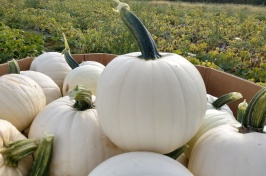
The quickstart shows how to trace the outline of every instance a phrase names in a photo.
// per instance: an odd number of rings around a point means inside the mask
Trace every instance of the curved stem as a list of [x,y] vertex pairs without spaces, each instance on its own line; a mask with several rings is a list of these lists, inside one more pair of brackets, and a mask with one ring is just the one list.
[[217,109],[221,108],[223,105],[233,102],[243,97],[241,93],[237,92],[233,92],[226,94],[219,97],[212,103],[213,107]]
[[12,60],[7,62],[8,66],[8,73],[11,74],[20,74],[20,68],[18,63],[17,60],[13,59]]
[[91,91],[88,90],[81,86],[77,85],[74,89],[69,92],[69,95],[70,99],[74,99],[76,101],[73,107],[80,111],[86,110],[88,109],[92,109],[96,107],[92,101],[92,95]]
[[10,143],[7,147],[7,148],[2,149],[0,152],[3,156],[5,160],[5,165],[9,166],[16,167],[18,163],[18,161],[25,157],[30,155],[35,152],[38,146],[38,140],[34,139],[23,139],[25,140],[21,140]]
[[239,132],[243,133],[256,132],[261,132],[262,134],[265,125],[266,119],[266,87],[262,89],[252,98],[252,99],[248,105],[246,110],[243,116],[242,122],[242,126],[239,130]]
[[154,60],[160,58],[161,56],[157,50],[156,44],[155,43],[149,32],[137,16],[130,11],[129,6],[129,5],[116,0],[114,1],[118,3],[117,9],[120,14],[122,20],[134,36],[137,41],[139,47],[142,55],[139,57],[145,60]]
[[74,59],[71,55],[70,52],[69,44],[68,44],[65,34],[63,33],[64,42],[65,46],[65,49],[63,51],[64,57],[69,66],[73,69],[77,68],[78,66],[79,68],[79,65]]

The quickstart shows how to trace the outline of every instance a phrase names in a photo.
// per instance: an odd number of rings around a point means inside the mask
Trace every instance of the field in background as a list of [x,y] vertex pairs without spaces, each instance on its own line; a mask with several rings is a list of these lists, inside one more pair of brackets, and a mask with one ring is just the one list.
[[[158,1],[130,1],[125,1],[130,5],[131,9],[143,22],[151,33],[157,44],[159,51],[176,53],[185,57],[194,64],[198,64],[223,70],[227,72],[255,82],[266,83],[266,7],[251,6],[247,5],[217,4],[189,3]],[[134,39],[122,22],[118,14],[112,9],[117,6],[113,1],[93,0],[88,1],[82,0],[21,0],[17,1],[13,0],[1,0],[0,5],[0,62],[2,63],[12,58],[20,59],[29,56],[36,56],[44,51],[56,51],[61,52],[64,48],[64,44],[62,38],[62,33],[65,33],[68,39],[72,53],[103,53],[122,54],[139,50]]]

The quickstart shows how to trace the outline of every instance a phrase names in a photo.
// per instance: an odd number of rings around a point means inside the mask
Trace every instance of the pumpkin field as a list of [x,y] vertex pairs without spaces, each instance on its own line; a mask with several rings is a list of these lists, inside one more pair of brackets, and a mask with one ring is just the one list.
[[[190,3],[159,1],[124,1],[130,2],[131,8],[140,18],[149,30],[154,38],[160,51],[177,53],[185,57],[194,64],[202,65],[222,70],[265,86],[266,78],[266,10],[265,6],[238,5],[228,4],[216,4]],[[139,50],[132,36],[127,30],[114,11],[114,2],[102,0],[78,0],[74,2],[70,0],[21,0],[15,2],[11,0],[2,0],[0,3],[0,51],[0,63],[4,63],[12,58],[19,59],[29,56],[36,56],[44,51],[56,51],[61,52],[64,47],[62,40],[62,32],[67,35],[72,53],[102,53],[121,54]]]

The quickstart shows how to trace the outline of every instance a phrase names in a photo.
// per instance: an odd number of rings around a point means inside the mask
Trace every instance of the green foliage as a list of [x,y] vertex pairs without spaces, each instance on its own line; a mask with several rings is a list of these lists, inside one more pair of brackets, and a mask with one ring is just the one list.
[[[196,2],[211,3],[226,3],[239,4],[243,4],[258,5],[266,5],[265,1],[263,0],[181,0],[184,2]],[[168,0],[171,1],[181,1],[179,0]]]
[[[157,45],[159,51],[164,52],[171,52],[182,55],[194,64],[202,65],[226,71],[237,76],[257,82],[265,83],[266,45],[266,9],[263,7],[243,5],[221,4],[209,4],[160,1],[133,1],[125,0],[130,6],[132,11],[140,18],[151,33]],[[22,58],[26,56],[35,56],[43,51],[56,51],[61,52],[64,48],[62,37],[62,33],[66,34],[71,49],[71,53],[103,53],[122,54],[137,51],[139,50],[135,40],[131,34],[122,22],[118,14],[113,10],[117,4],[112,1],[100,0],[78,0],[74,1],[70,0],[22,0],[11,3],[12,0],[2,0],[0,3],[0,19],[5,26],[5,31],[8,35],[0,38],[2,41],[0,49],[2,50],[0,58],[2,62],[12,58]],[[30,46],[28,51],[21,49],[27,37]],[[16,43],[9,46],[5,43]],[[2,26],[1,31],[4,30]]]
[[26,32],[22,30],[16,29],[12,29],[2,23],[0,23],[0,63],[2,63],[6,62],[11,59],[15,58],[16,59],[20,58],[24,58],[28,56],[33,56],[39,54],[43,51],[44,47],[43,46],[44,43],[40,35],[35,34],[30,32]]

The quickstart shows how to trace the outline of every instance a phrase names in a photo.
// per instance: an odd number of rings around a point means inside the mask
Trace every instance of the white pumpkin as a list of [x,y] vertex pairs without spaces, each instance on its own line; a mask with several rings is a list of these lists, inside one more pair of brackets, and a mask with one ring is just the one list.
[[264,176],[266,171],[265,162],[266,164],[266,155],[265,157],[266,149],[266,135],[262,133],[249,133],[245,134],[239,133],[239,129],[233,126],[229,125],[222,125],[207,132],[202,135],[195,145],[190,156],[189,160],[188,169],[196,176],[252,176],[250,175],[259,176]]
[[78,67],[70,71],[66,76],[64,80],[62,92],[64,97],[65,96],[68,95],[69,90],[70,90],[76,87],[76,85],[82,85],[86,88],[91,91],[93,95],[96,95],[96,92],[98,80],[103,70],[103,68],[91,61],[90,64],[88,63]]
[[53,101],[61,97],[62,97],[62,95],[60,89],[56,83],[48,76],[40,72],[28,70],[26,71],[20,71],[20,74],[24,75],[29,77],[38,83],[42,89],[46,98],[46,104],[48,104]]
[[57,84],[60,89],[61,90],[63,86],[63,82],[65,77],[67,74],[71,69],[71,68],[67,63],[64,58],[63,54],[62,54],[58,52],[46,52],[33,59],[30,68],[30,70],[35,71],[37,71],[45,74],[51,78],[52,78],[55,83]]
[[146,152],[130,152],[121,154],[113,157],[105,161],[96,167],[89,175],[90,176],[128,176],[153,176],[157,175],[164,176],[193,176],[193,174],[185,167],[181,164],[175,160],[169,157],[165,156],[161,154],[150,152]]
[[3,155],[1,154],[1,150],[5,149],[11,142],[14,142],[25,139],[27,138],[21,134],[16,128],[15,126],[14,126],[9,122],[5,120],[1,119],[0,120],[0,175],[3,176],[28,176],[30,170],[32,166],[33,161],[33,157],[32,156],[28,156],[18,161],[17,166],[8,166],[6,162]]
[[185,155],[189,158],[192,150],[193,149],[195,144],[203,134],[212,129],[222,125],[229,124],[233,125],[236,127],[240,127],[241,125],[235,118],[234,116],[227,112],[211,109],[209,110],[207,110],[203,122],[200,127],[198,131],[188,143],[189,148],[185,151]]
[[246,110],[243,116],[241,128],[230,125],[223,125],[212,129],[203,134],[196,143],[193,149],[190,157],[188,166],[189,170],[197,176],[248,176],[253,175],[260,176],[264,176],[266,171],[265,162],[266,164],[266,135],[263,131],[265,123],[266,105],[266,88],[263,88],[253,97]]
[[199,128],[204,117],[206,109],[206,92],[204,83],[201,76],[196,68],[185,59],[178,55],[162,53],[162,59],[146,61],[136,57],[141,53],[132,53],[130,54],[118,56],[109,63],[104,70],[98,82],[97,93],[97,109],[101,126],[107,135],[112,141],[123,149],[132,151],[141,150],[145,150],[163,153],[168,153],[182,146],[192,138]]
[[[64,96],[52,102],[41,111],[34,120],[30,128],[29,134],[29,138],[33,138],[40,139],[44,132],[52,133],[55,137],[53,147],[53,156],[50,165],[49,175],[58,176],[66,175],[71,176],[82,176],[86,175],[99,164],[108,158],[121,153],[124,151],[114,145],[105,135],[100,127],[98,122],[96,109],[90,108],[85,110],[79,110],[73,107],[73,105],[83,109],[83,105],[87,105],[87,103],[83,104],[83,102],[71,100],[69,96]],[[86,101],[90,98],[84,96],[82,91],[81,94],[77,95],[71,94]],[[78,105],[82,104],[82,106]]]
[[18,63],[17,60],[13,59],[12,60],[7,62],[8,64],[8,73],[11,73],[24,75],[29,77],[38,83],[42,89],[45,95],[46,99],[46,104],[48,104],[52,101],[60,97],[62,97],[60,89],[54,81],[48,76],[40,72],[33,71],[29,70],[24,71],[20,71],[20,68]]
[[[225,102],[230,103],[239,99],[242,98],[242,94],[238,92],[233,92],[226,94],[219,97],[218,98],[209,94],[207,94],[208,101],[207,102],[207,108],[205,116],[203,121],[198,131],[188,143],[189,148],[185,151],[186,156],[189,158],[192,150],[196,142],[203,134],[211,129],[221,125],[227,124],[231,124],[240,127],[241,125],[236,119],[233,114],[233,113],[230,108]],[[213,104],[217,105],[218,104],[220,106],[215,108]]]
[[[118,146],[128,151],[138,151],[143,150],[156,152],[164,154],[172,151],[186,144],[195,134],[199,128],[205,114],[207,104],[205,84],[199,72],[194,65],[180,55],[169,53],[158,53],[156,46],[150,34],[136,16],[130,12],[128,5],[123,3],[119,3],[118,10],[124,21],[131,30],[137,39],[141,52],[135,52],[118,56],[108,63],[106,67],[102,73],[98,83],[96,95],[97,99],[97,109],[100,124],[107,136]],[[132,20],[135,23],[131,24]]]
[[64,53],[64,57],[66,61],[72,69],[66,76],[64,80],[62,92],[64,96],[68,95],[69,90],[71,90],[77,86],[77,85],[81,85],[91,91],[93,95],[96,95],[96,91],[98,80],[105,66],[95,61],[87,61],[83,62],[80,64],[77,63],[71,55],[69,46],[65,35],[63,34],[65,46],[65,48],[63,52]]
[[20,131],[22,131],[29,127],[35,117],[46,105],[46,98],[44,93],[41,87],[32,79],[26,76],[18,74],[7,74],[0,77],[0,119],[8,120],[10,122]]

